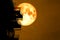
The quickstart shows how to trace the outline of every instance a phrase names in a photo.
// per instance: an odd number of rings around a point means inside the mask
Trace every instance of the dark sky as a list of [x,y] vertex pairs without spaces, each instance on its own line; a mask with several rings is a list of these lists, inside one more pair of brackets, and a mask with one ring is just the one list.
[[20,40],[60,40],[60,0],[13,0],[15,6],[16,6],[21,3],[26,2],[30,3],[36,7],[37,11],[37,19],[36,20],[32,25],[24,27],[21,28]]

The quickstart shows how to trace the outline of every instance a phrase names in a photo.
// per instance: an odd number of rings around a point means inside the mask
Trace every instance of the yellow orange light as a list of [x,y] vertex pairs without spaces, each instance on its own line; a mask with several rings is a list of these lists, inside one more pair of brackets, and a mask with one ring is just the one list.
[[21,15],[23,15],[23,19],[22,20],[20,19],[17,20],[17,23],[23,25],[21,26],[26,26],[30,25],[36,20],[37,14],[36,9],[32,4],[28,3],[22,3],[17,6],[20,10]]

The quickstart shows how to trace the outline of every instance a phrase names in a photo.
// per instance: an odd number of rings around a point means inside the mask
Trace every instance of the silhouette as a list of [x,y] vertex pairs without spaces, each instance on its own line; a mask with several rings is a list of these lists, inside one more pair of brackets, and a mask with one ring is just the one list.
[[[16,27],[20,28],[19,27],[21,28],[21,25],[18,25],[16,21],[15,22],[11,21],[14,20],[18,17],[15,16],[15,14],[20,11],[14,11],[14,5],[12,0],[0,0],[0,40],[15,40],[14,37],[14,32],[13,28],[18,28]],[[12,32],[12,36],[10,37],[7,36],[7,32],[10,33],[8,32]],[[22,15],[19,16],[22,18]]]

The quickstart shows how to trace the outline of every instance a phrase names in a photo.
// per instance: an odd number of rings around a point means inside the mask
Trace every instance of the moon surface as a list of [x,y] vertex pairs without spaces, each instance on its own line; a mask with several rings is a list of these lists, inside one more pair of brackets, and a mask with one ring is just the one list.
[[20,14],[24,17],[21,19],[19,18],[17,21],[17,23],[23,26],[27,26],[32,24],[36,19],[37,15],[36,9],[32,4],[28,3],[22,3],[18,5],[16,10],[20,10]]

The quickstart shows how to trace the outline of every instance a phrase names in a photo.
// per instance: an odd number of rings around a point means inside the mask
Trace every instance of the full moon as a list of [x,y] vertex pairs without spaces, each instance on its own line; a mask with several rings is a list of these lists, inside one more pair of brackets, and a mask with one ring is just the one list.
[[36,9],[32,4],[28,3],[22,3],[18,5],[16,10],[20,10],[20,14],[24,17],[22,19],[18,19],[17,22],[19,24],[23,26],[27,26],[32,24],[36,19],[37,15]]

